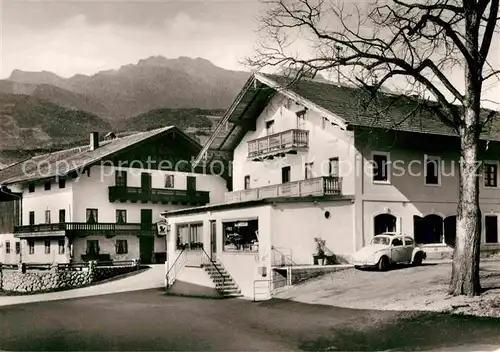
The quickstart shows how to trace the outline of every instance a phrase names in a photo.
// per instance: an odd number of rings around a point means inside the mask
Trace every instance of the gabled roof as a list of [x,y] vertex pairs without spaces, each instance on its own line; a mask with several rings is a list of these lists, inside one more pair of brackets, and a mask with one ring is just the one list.
[[115,139],[106,141],[101,141],[98,148],[94,150],[90,150],[90,144],[33,157],[17,163],[0,171],[0,184],[11,184],[42,179],[46,179],[58,176],[66,175],[74,171],[81,170],[97,163],[103,159],[142,143],[153,137],[163,135],[161,134],[175,133],[180,135],[192,144],[196,151],[201,150],[201,145],[183,132],[174,125],[149,131],[138,133]]
[[[420,103],[416,98],[387,93],[378,94],[376,100],[370,104],[366,104],[371,95],[365,90],[353,87],[339,85],[334,83],[305,79],[294,82],[283,76],[256,73],[248,80],[231,107],[224,116],[215,132],[201,151],[196,160],[197,163],[208,150],[232,151],[241,141],[248,130],[248,122],[256,120],[271,98],[278,92],[295,100],[310,109],[317,111],[333,123],[343,128],[353,126],[449,136],[457,136],[456,131],[444,123]],[[500,141],[500,123],[498,113],[490,125],[488,130],[483,133],[481,138],[487,140]],[[221,136],[222,126],[228,121],[233,122],[235,126],[227,132],[225,136]]]

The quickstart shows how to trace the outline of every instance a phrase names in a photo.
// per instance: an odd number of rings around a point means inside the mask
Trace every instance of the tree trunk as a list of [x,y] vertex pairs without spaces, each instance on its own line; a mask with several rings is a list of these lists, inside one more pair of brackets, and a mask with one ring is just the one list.
[[479,206],[479,184],[477,174],[480,169],[477,167],[479,142],[478,124],[479,120],[479,111],[473,108],[467,108],[465,112],[464,124],[460,129],[461,146],[460,175],[459,201],[457,215],[457,222],[456,241],[453,259],[453,263],[451,279],[449,287],[449,294],[454,295],[465,295],[472,296],[480,294],[479,263],[480,246],[481,224],[481,214]]

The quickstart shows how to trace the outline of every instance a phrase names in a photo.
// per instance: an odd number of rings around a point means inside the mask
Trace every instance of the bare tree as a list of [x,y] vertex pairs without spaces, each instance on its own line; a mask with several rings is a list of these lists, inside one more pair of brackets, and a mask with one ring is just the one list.
[[[479,141],[482,130],[497,115],[493,112],[482,114],[481,102],[485,81],[496,76],[497,72],[489,65],[487,58],[497,25],[499,0],[421,0],[416,2],[401,0],[376,0],[355,5],[350,3],[316,0],[276,0],[262,19],[264,39],[259,45],[254,57],[247,59],[250,65],[259,69],[267,66],[292,67],[302,72],[312,73],[341,68],[344,75],[364,86],[369,86],[377,91],[403,77],[409,85],[405,88],[424,95],[436,118],[454,129],[460,138],[460,179],[456,242],[453,259],[453,268],[448,293],[455,295],[476,295],[480,293],[479,268],[480,233],[479,182],[476,170],[479,157]],[[451,69],[456,77],[457,70],[461,72],[464,80],[457,83],[449,73]],[[312,50],[307,55],[299,46],[305,44]]]

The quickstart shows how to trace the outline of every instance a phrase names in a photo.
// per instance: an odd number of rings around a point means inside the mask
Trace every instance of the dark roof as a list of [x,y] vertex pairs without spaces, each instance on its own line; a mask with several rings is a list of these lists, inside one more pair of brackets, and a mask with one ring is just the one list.
[[94,150],[90,150],[90,145],[86,145],[37,156],[24,160],[0,171],[0,184],[10,184],[65,175],[72,171],[79,170],[92,165],[126,148],[133,146],[150,138],[168,132],[174,131],[182,135],[192,143],[200,150],[201,146],[193,139],[174,126],[166,127],[144,132],[134,134],[120,138],[106,141],[101,141],[98,148]]
[[[376,99],[367,104],[371,97],[370,93],[366,90],[354,87],[344,86],[329,82],[304,79],[294,82],[283,76],[264,74],[255,74],[247,82],[233,104],[236,106],[227,111],[220,125],[230,120],[235,123],[234,127],[228,131],[226,136],[219,135],[215,138],[211,138],[198,157],[208,150],[221,150],[230,151],[234,149],[248,130],[241,121],[257,119],[260,114],[274,94],[279,90],[297,95],[316,106],[327,111],[347,125],[361,127],[450,136],[457,136],[457,132],[438,118],[435,114],[425,108],[429,103],[423,104],[417,98],[384,92],[376,95]],[[500,141],[500,123],[498,113],[493,119],[487,131],[482,134],[481,138],[487,140]],[[491,112],[484,109],[483,114]]]

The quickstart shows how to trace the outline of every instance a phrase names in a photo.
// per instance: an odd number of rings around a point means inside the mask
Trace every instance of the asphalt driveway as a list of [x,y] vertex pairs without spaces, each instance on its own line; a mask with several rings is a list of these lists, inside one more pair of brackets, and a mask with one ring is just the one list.
[[[165,296],[162,290],[155,289],[82,298],[23,304],[0,307],[0,351],[66,351],[70,350],[87,351],[155,351],[178,350],[207,351],[211,350],[232,351],[357,350],[436,350],[446,347],[456,351],[460,345],[477,343],[500,346],[500,324],[498,320],[432,313],[356,310],[278,300],[256,303],[241,299],[217,300]],[[492,350],[492,347],[484,347],[480,350]]]

